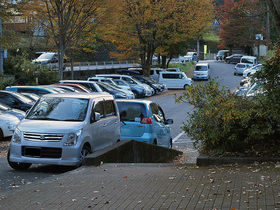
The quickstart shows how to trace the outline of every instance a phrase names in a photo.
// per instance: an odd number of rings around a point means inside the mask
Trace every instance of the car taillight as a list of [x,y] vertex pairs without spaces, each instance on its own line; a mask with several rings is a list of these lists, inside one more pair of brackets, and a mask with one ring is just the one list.
[[152,124],[152,119],[150,117],[146,117],[141,120],[141,124]]

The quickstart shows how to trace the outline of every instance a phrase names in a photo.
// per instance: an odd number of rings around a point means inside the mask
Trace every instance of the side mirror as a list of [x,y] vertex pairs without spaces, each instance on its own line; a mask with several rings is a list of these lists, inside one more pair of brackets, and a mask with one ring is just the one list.
[[166,124],[173,124],[173,119],[167,119],[166,122]]
[[93,113],[92,113],[91,117],[90,121],[91,119],[91,123],[95,122],[99,120],[100,120],[100,114],[101,113],[95,112]]

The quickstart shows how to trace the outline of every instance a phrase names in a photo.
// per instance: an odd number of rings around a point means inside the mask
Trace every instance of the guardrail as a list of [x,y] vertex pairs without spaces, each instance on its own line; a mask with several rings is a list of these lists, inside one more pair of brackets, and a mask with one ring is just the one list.
[[[73,69],[75,71],[96,70],[111,69],[115,69],[130,68],[142,66],[140,64],[135,62],[136,61],[132,60],[130,61],[112,61],[94,62],[83,62],[75,63]],[[70,64],[66,64],[65,70],[63,71],[71,71],[71,67]]]

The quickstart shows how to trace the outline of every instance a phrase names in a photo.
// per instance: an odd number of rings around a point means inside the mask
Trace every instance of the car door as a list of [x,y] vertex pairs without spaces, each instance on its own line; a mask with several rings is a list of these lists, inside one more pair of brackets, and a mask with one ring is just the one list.
[[164,113],[162,109],[159,105],[155,103],[151,103],[150,105],[150,109],[153,115],[153,123],[152,132],[156,134],[157,138],[157,145],[161,146],[164,145],[168,145],[170,138],[170,130],[169,126],[165,124],[165,117]]
[[103,142],[106,141],[106,121],[107,121],[105,117],[104,103],[103,100],[101,101],[97,101],[93,106],[91,115],[94,115],[96,112],[100,114],[100,120],[96,121],[91,123],[91,128],[92,126],[91,133],[92,139],[93,151],[99,150],[99,149],[103,148]]
[[103,126],[104,126],[105,132],[105,139],[104,143],[108,146],[113,144],[114,143],[118,140],[120,140],[120,121],[118,117],[117,112],[116,105],[113,100],[106,100],[105,102],[104,100],[105,112],[105,118]]

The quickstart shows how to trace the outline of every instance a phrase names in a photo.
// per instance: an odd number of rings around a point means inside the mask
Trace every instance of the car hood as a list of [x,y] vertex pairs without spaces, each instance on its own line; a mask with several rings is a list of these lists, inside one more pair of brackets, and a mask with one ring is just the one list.
[[4,113],[9,114],[15,116],[20,120],[22,120],[25,116],[25,112],[24,112],[20,110],[12,109],[13,110],[8,110],[4,111]]
[[84,122],[79,122],[63,121],[59,121],[39,120],[34,120],[24,119],[18,124],[18,128],[22,131],[34,132],[47,133],[67,133],[72,131],[77,130],[83,127]]

